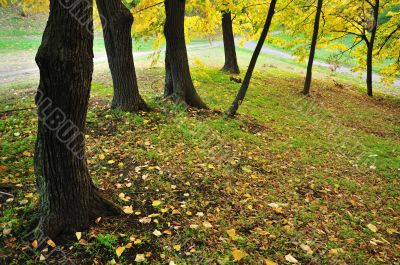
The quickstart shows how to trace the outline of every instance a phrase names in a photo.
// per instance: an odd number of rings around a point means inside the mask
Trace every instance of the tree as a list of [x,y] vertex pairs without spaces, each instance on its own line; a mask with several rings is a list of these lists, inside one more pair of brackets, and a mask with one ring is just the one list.
[[265,22],[264,27],[250,62],[249,66],[242,84],[240,89],[236,97],[227,113],[229,117],[230,116],[234,116],[236,113],[240,105],[244,99],[247,91],[250,84],[251,78],[255,68],[258,58],[267,36],[272,22],[273,17],[275,13],[275,8],[277,0],[271,0],[267,17]]
[[[375,42],[377,37],[378,25],[378,19],[380,11],[382,7],[380,0],[359,0],[343,3],[340,1],[334,1],[332,5],[328,20],[330,25],[330,30],[334,35],[335,39],[340,39],[349,36],[353,37],[353,44],[349,47],[342,45],[343,52],[354,51],[353,54],[358,60],[360,66],[366,65],[366,76],[367,92],[369,96],[373,96],[373,59],[375,46]],[[383,0],[385,6],[390,0]],[[362,43],[366,44],[363,48],[358,45]],[[360,70],[356,68],[355,70]]]
[[133,17],[131,13],[120,0],[96,0],[97,5],[103,28],[104,41],[107,53],[108,61],[113,81],[114,93],[112,104],[112,108],[117,108],[127,111],[149,110],[139,93],[132,51],[132,46],[131,29],[133,22]]
[[38,108],[38,129],[35,150],[35,170],[40,198],[40,219],[38,228],[45,236],[54,237],[62,233],[71,233],[88,228],[91,220],[99,216],[120,214],[120,209],[102,196],[91,180],[88,171],[85,155],[84,133],[93,69],[93,55],[92,2],[88,0],[73,1],[73,2],[50,0],[50,14],[36,58],[40,71],[40,82],[36,96],[36,101]]
[[190,73],[186,46],[184,29],[185,7],[185,0],[165,0],[165,5],[166,19],[164,27],[164,32],[166,40],[166,46],[165,67],[166,71],[165,88],[164,96],[170,98],[176,103],[198,108],[207,108],[196,91],[193,84]]
[[227,11],[223,11],[222,20],[223,41],[224,43],[225,63],[223,67],[223,70],[233,74],[239,74],[240,72],[237,60],[236,52],[234,35],[233,32],[232,21],[232,17],[231,13],[228,9]]
[[308,95],[310,91],[311,84],[312,78],[312,72],[313,64],[318,37],[320,20],[321,12],[322,10],[323,0],[318,0],[317,8],[315,18],[314,28],[311,47],[310,52],[308,64],[306,78],[303,93],[306,95]]

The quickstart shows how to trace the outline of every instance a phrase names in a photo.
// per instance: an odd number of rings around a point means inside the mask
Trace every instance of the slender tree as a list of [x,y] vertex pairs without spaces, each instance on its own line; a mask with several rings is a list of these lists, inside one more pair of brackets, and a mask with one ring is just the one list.
[[36,96],[36,101],[38,108],[38,125],[37,140],[35,150],[35,170],[40,198],[40,219],[38,228],[45,236],[54,237],[62,233],[71,233],[88,228],[91,220],[96,217],[100,216],[120,214],[120,210],[112,203],[103,197],[91,181],[88,171],[85,153],[84,133],[93,69],[93,53],[92,2],[88,0],[66,1],[50,0],[50,14],[40,47],[35,58],[40,70],[40,82]]
[[275,13],[275,8],[277,0],[271,0],[267,17],[265,22],[264,27],[257,45],[250,62],[249,66],[242,84],[240,89],[236,97],[227,113],[229,117],[230,116],[234,116],[236,113],[240,105],[244,99],[247,91],[250,84],[251,78],[255,68],[258,58],[263,46],[271,25],[273,17]]
[[166,40],[166,54],[165,59],[166,71],[165,96],[172,99],[176,103],[198,108],[207,108],[196,91],[192,81],[189,66],[184,31],[185,4],[185,0],[165,0],[166,21],[164,27],[164,32]]
[[108,61],[113,81],[114,95],[112,102],[112,108],[119,108],[125,111],[129,111],[148,110],[147,106],[139,93],[132,51],[132,46],[131,29],[133,22],[133,16],[129,10],[120,0],[96,0],[97,5],[103,28],[103,32]]
[[370,39],[365,39],[367,46],[367,81],[366,79],[367,85],[367,91],[368,95],[372,97],[373,95],[373,53],[376,36],[376,34],[378,26],[378,20],[379,14],[380,2],[379,0],[375,0],[374,4],[368,1],[368,2],[371,6],[373,10],[373,19],[372,23]]
[[240,72],[237,60],[236,52],[234,35],[233,32],[232,21],[232,17],[231,13],[229,10],[222,12],[222,22],[223,40],[224,44],[225,62],[223,69],[225,71],[234,74],[239,74]]
[[[354,42],[349,48],[345,47],[342,53],[355,50],[354,54],[360,63],[364,64],[366,61],[366,70],[367,76],[366,80],[367,88],[367,92],[369,96],[373,96],[373,54],[375,47],[375,43],[377,35],[378,25],[378,19],[382,1],[383,5],[388,4],[393,0],[357,0],[350,2],[336,1],[332,1],[334,9],[329,16],[330,16],[326,21],[331,24],[331,32],[336,33],[339,37],[334,36],[336,40],[348,36],[352,36]],[[364,43],[366,46],[355,49],[360,43]],[[364,49],[366,47],[366,55]]]
[[315,53],[318,37],[319,31],[320,18],[322,10],[323,0],[318,0],[317,7],[316,15],[315,18],[313,34],[312,41],[309,58],[305,83],[304,87],[303,94],[308,95],[310,92],[311,83],[312,79],[312,72],[313,64]]

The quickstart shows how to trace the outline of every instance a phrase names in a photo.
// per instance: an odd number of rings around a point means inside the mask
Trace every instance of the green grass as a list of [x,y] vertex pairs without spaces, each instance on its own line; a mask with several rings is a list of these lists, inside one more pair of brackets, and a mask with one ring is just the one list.
[[[72,255],[84,264],[91,263],[95,259],[104,263],[113,259],[127,265],[139,254],[146,254],[149,263],[171,261],[193,263],[232,262],[234,248],[248,253],[243,262],[251,264],[263,259],[284,263],[286,254],[290,254],[303,263],[331,264],[345,262],[349,264],[367,264],[394,263],[400,256],[400,252],[392,244],[398,244],[397,234],[387,232],[397,227],[399,207],[398,201],[400,141],[397,126],[400,103],[398,99],[381,97],[371,99],[354,89],[339,89],[322,80],[316,80],[313,87],[313,97],[304,99],[300,93],[303,79],[278,68],[271,68],[272,74],[261,66],[256,72],[247,96],[239,111],[240,115],[234,119],[229,119],[218,113],[209,111],[184,111],[167,102],[161,102],[156,99],[162,92],[162,86],[150,86],[164,75],[162,68],[139,69],[138,75],[141,91],[153,112],[132,114],[108,110],[112,95],[111,80],[103,78],[93,84],[91,104],[88,116],[87,147],[90,172],[100,189],[107,183],[107,192],[119,205],[130,205],[141,214],[117,218],[104,218],[82,237],[89,243],[81,244],[71,237]],[[29,199],[29,206],[38,201],[35,191],[32,156],[36,128],[35,111],[22,111],[8,114],[1,119],[1,163],[6,182],[24,185],[16,194],[15,202],[3,204],[6,209],[0,220],[1,225],[20,232],[24,218],[19,203],[30,191],[36,195]],[[225,111],[239,87],[216,68],[207,66],[197,61],[191,69],[199,93],[212,108]],[[2,102],[1,109],[12,109],[32,105],[33,93],[24,98],[17,94]],[[125,251],[119,259],[115,254],[116,247],[128,245],[132,237],[141,241]],[[138,219],[157,213],[149,225],[139,224]],[[267,204],[284,202],[281,212],[277,212]],[[35,258],[34,256],[14,257],[16,264]],[[172,233],[157,238],[152,234],[155,229]],[[312,255],[305,253],[299,244],[306,244],[314,251]],[[380,230],[374,234],[366,226],[371,222]],[[235,228],[237,239],[230,238],[226,232]],[[121,191],[131,198],[127,203],[119,198]],[[151,207],[153,200],[162,200],[161,207]],[[383,239],[390,242],[374,245],[368,242]],[[203,221],[209,221],[214,228],[204,228]],[[359,160],[362,155],[373,159]],[[177,244],[182,248],[179,252],[174,249]],[[172,214],[172,208],[178,210],[179,214]],[[2,236],[5,241],[10,240],[10,236]],[[100,154],[106,155],[104,160],[99,159]],[[107,161],[112,160],[117,162],[110,165]],[[191,59],[196,60],[197,50]],[[201,211],[205,216],[195,214]]]

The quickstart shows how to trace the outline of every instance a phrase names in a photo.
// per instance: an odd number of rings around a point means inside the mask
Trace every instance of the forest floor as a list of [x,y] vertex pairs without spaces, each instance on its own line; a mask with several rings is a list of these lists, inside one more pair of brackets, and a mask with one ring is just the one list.
[[[55,263],[64,257],[79,264],[132,264],[135,260],[151,264],[275,264],[289,264],[297,262],[303,264],[399,264],[400,258],[400,98],[378,93],[373,99],[365,96],[365,88],[349,77],[329,73],[326,69],[316,67],[311,97],[302,97],[301,92],[305,67],[263,54],[246,98],[235,119],[226,118],[224,114],[240,86],[230,81],[229,76],[219,71],[224,58],[220,46],[205,50],[190,51],[192,77],[199,93],[212,110],[205,111],[183,110],[161,99],[164,73],[161,62],[151,66],[147,58],[137,59],[140,91],[153,110],[145,113],[132,114],[109,110],[112,93],[112,82],[106,66],[98,67],[94,76],[87,123],[87,156],[90,173],[96,185],[128,213],[119,217],[97,219],[89,231],[79,231],[74,235],[51,241],[31,241],[26,235],[32,231],[37,220],[37,196],[33,166],[33,151],[36,135],[36,114],[33,101],[37,80],[4,86],[0,94],[0,264],[20,264]],[[248,50],[238,48],[238,58],[243,71],[252,53]],[[40,252],[38,245],[47,245]]]
[[[88,116],[87,151],[90,173],[95,183],[130,214],[114,218],[104,218],[95,223],[89,231],[84,231],[79,241],[74,235],[57,241],[55,246],[63,255],[82,264],[116,262],[128,265],[143,254],[147,263],[228,264],[236,260],[246,264],[255,264],[270,260],[285,265],[293,256],[299,263],[324,264],[397,264],[400,260],[400,236],[399,232],[400,202],[399,178],[400,170],[400,99],[380,96],[369,98],[350,85],[336,86],[325,80],[315,80],[312,97],[305,98],[299,93],[304,79],[283,74],[268,74],[264,71],[257,71],[246,99],[236,119],[227,119],[222,113],[229,105],[239,86],[216,68],[198,66],[192,68],[193,78],[200,94],[213,110],[207,111],[185,111],[158,99],[162,92],[163,68],[143,69],[138,70],[141,90],[153,110],[147,113],[131,114],[108,110],[112,94],[111,82],[108,74],[98,75],[94,83]],[[55,260],[49,252],[35,253],[31,242],[25,242],[20,238],[31,231],[36,210],[37,197],[32,156],[36,130],[36,114],[34,110],[2,113],[0,121],[1,151],[0,165],[2,191],[9,193],[14,197],[2,196],[0,222],[2,229],[0,255],[6,264],[21,264],[42,259]],[[34,87],[17,90],[0,104],[1,110],[33,107]],[[118,258],[117,251],[125,250]]]

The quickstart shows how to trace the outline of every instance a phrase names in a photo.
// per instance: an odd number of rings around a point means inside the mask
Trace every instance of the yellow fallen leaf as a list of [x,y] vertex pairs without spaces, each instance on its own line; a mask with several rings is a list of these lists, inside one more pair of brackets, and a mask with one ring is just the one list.
[[145,260],[145,255],[143,254],[137,254],[135,258],[135,262],[144,262]]
[[110,160],[106,163],[110,164],[110,165],[115,163],[115,161],[114,160]]
[[285,260],[291,263],[295,263],[294,264],[298,263],[298,260],[294,258],[291,254],[289,254],[285,256]]
[[244,251],[237,249],[233,249],[232,254],[233,257],[235,261],[239,261],[243,259],[243,258],[247,256],[247,255]]
[[56,245],[50,238],[48,241],[47,239],[47,244],[52,247],[55,248],[56,246]]
[[152,205],[153,207],[157,207],[161,205],[163,203],[159,200],[154,200],[156,201],[153,201]]
[[36,249],[38,246],[38,241],[36,240],[34,240],[31,245],[32,245],[32,247]]
[[116,250],[116,254],[118,258],[120,257],[125,250],[125,247],[118,247]]
[[133,214],[134,210],[133,212],[133,207],[131,206],[123,206],[123,209],[124,213],[129,214]]
[[104,154],[100,154],[99,156],[98,154],[98,158],[101,160],[104,160],[105,159],[105,155]]
[[207,221],[205,221],[204,223],[203,221],[203,226],[206,228],[212,228],[213,227],[211,223]]
[[378,230],[376,226],[370,223],[370,224],[367,225],[367,228],[373,232],[376,233]]
[[313,254],[313,252],[309,246],[304,244],[301,244],[300,247],[301,248],[308,254],[311,255]]
[[229,229],[231,230],[227,230],[227,233],[229,237],[233,240],[236,240],[237,237],[235,229]]
[[268,259],[267,259],[265,260],[264,261],[265,265],[277,265],[277,263],[272,261]]
[[130,249],[131,248],[133,244],[130,242],[126,244],[125,247],[126,249]]
[[78,241],[80,240],[82,236],[82,232],[76,232],[75,234]]
[[398,234],[399,233],[397,229],[391,228],[387,228],[387,230],[386,230],[388,234],[391,234],[389,235],[394,234]]
[[179,251],[181,250],[181,245],[175,245],[173,246],[174,250]]

